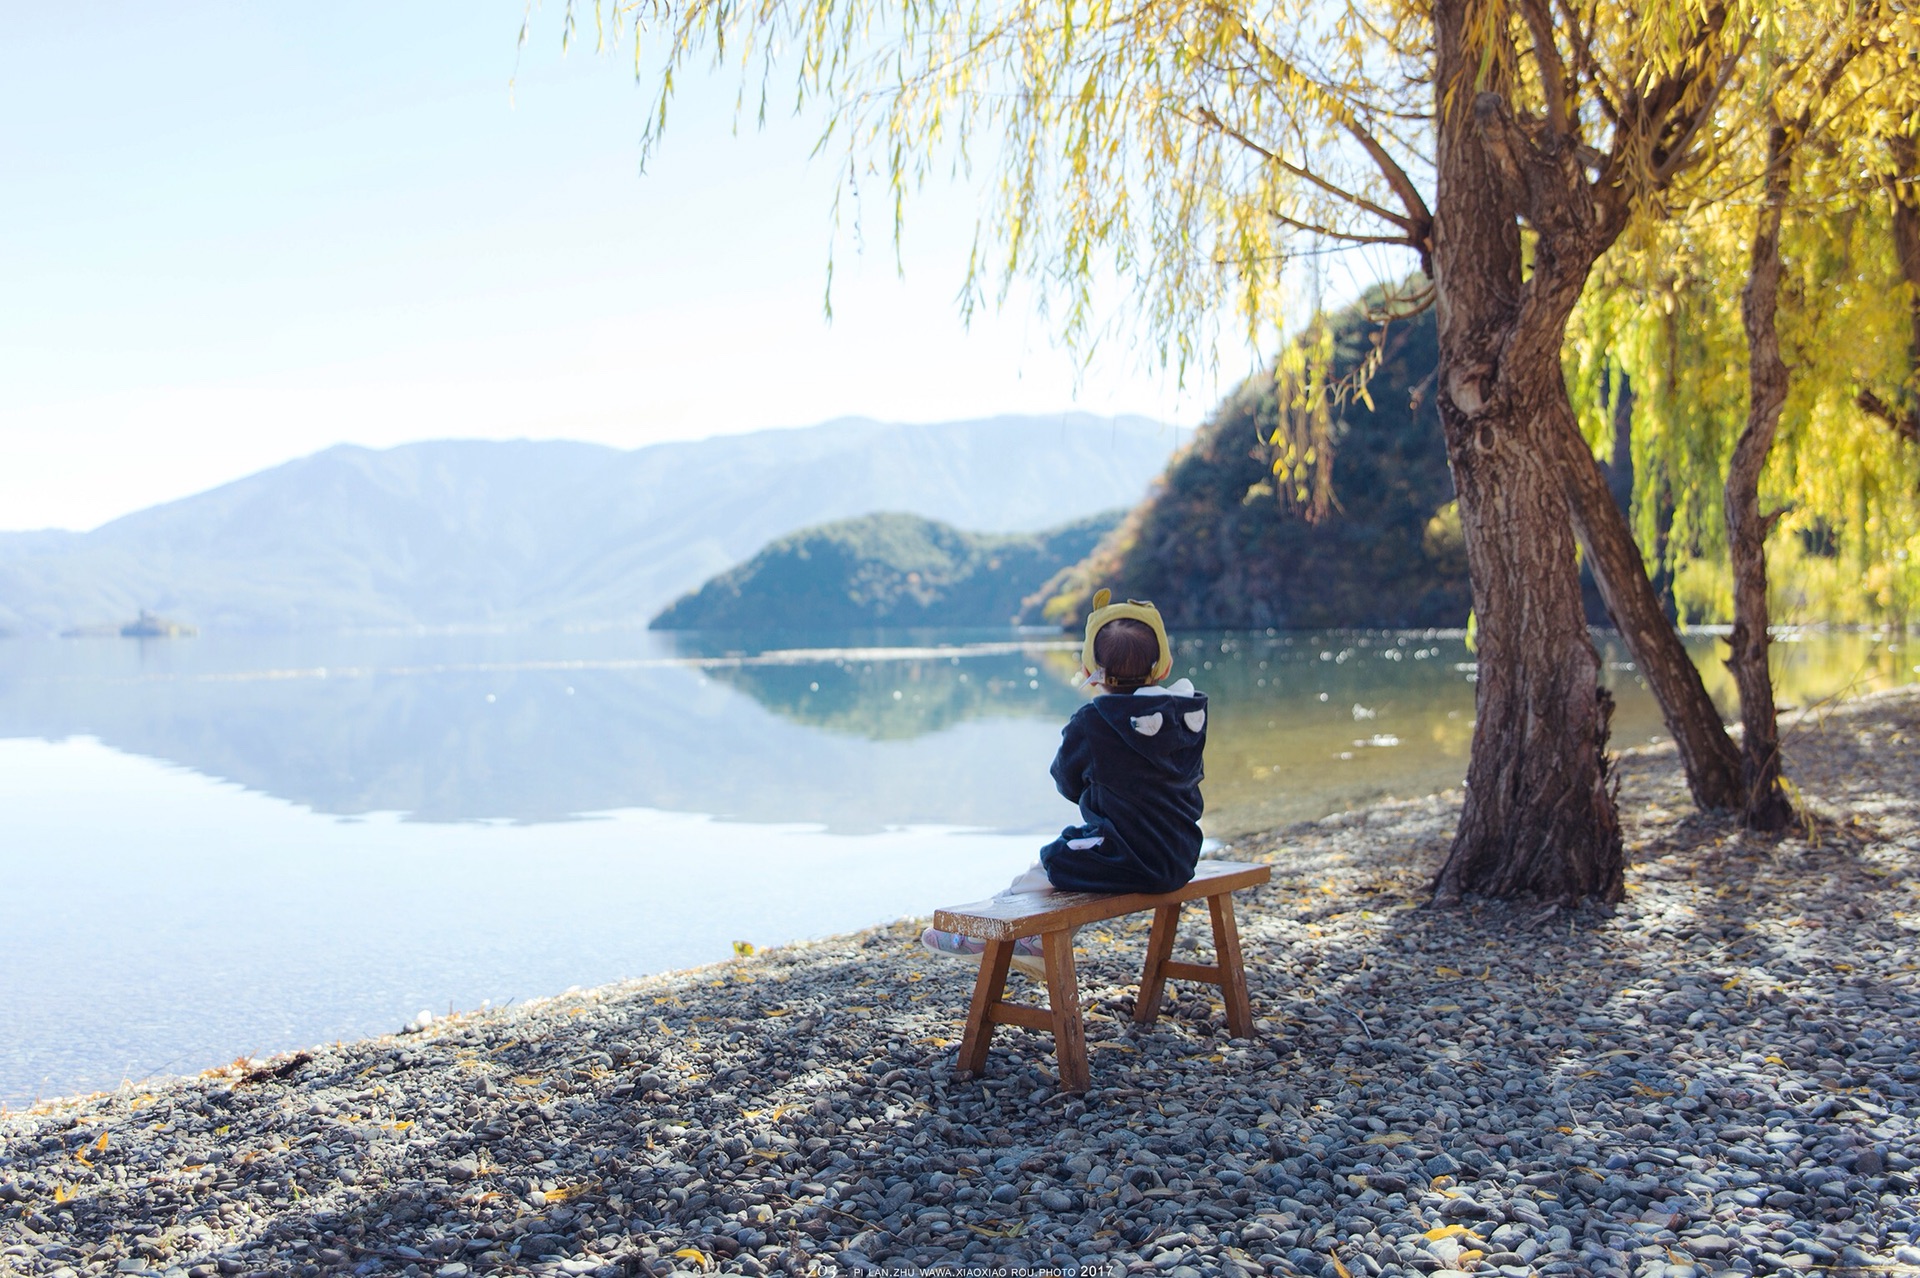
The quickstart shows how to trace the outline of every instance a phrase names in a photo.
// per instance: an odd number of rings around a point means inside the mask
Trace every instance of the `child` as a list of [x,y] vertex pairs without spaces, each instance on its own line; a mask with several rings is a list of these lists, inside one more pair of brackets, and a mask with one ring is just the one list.
[[[1158,610],[1149,602],[1111,603],[1109,590],[1096,593],[1082,651],[1083,677],[1102,693],[1078,710],[1067,723],[1050,773],[1063,796],[1079,805],[1084,824],[1070,826],[1040,852],[1040,863],[1017,878],[1001,895],[1050,890],[1110,893],[1172,891],[1190,881],[1201,849],[1202,780],[1207,700],[1184,678],[1165,688],[1158,686],[1171,670],[1172,653]],[[929,928],[921,943],[936,953],[978,962],[985,945],[979,940]],[[1032,976],[1041,972],[1039,938],[1016,941],[1014,964]]]

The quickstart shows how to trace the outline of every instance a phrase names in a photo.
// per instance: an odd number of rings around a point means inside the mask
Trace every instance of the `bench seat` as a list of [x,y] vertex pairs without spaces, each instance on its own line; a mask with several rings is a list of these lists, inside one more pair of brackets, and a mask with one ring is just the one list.
[[[1072,945],[1075,928],[1149,910],[1155,913],[1134,1016],[1139,1024],[1154,1022],[1167,979],[1209,983],[1221,987],[1229,1030],[1236,1037],[1251,1037],[1253,1030],[1231,893],[1269,882],[1269,866],[1203,859],[1190,882],[1171,893],[1092,894],[1051,891],[1010,895],[936,911],[934,927],[982,940],[985,946],[960,1053],[959,1067],[972,1074],[983,1070],[995,1025],[1014,1024],[1053,1033],[1062,1090],[1083,1093],[1090,1081]],[[1002,997],[1016,939],[1040,936],[1050,1006],[1043,1008],[1007,1002]],[[1174,962],[1171,955],[1182,906],[1202,898],[1208,902],[1215,945],[1214,964]]]

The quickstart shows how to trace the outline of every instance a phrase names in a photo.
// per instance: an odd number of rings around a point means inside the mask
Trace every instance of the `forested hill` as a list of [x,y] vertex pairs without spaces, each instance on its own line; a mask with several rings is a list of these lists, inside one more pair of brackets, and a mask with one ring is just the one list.
[[719,629],[995,626],[1011,623],[1026,598],[1063,568],[1080,561],[1119,523],[1121,511],[1111,511],[1038,534],[992,535],[965,532],[944,523],[901,513],[881,513],[809,528],[772,542],[745,563],[712,579],[661,613],[651,624],[653,629]]
[[[1338,508],[1314,524],[1280,502],[1271,489],[1271,438],[1278,412],[1270,375],[1252,377],[1222,404],[1170,466],[1151,494],[1082,562],[1064,571],[1027,602],[1021,619],[1078,625],[1096,588],[1111,587],[1116,597],[1151,598],[1173,626],[1264,627],[1464,626],[1470,607],[1468,580],[1441,431],[1431,392],[1415,407],[1411,394],[1437,366],[1437,343],[1432,313],[1394,326],[1369,389],[1374,408],[1356,400],[1336,411],[1333,483]],[[1365,354],[1373,327],[1356,307],[1335,319],[1337,372],[1345,373]]]

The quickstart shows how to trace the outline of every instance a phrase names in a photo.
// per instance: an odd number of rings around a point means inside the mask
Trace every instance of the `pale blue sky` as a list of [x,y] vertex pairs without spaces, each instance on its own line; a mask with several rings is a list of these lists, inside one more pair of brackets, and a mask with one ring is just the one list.
[[[821,316],[834,166],[806,160],[813,128],[787,119],[733,136],[732,80],[687,86],[663,152],[643,177],[637,155],[645,99],[623,55],[559,54],[559,5],[535,13],[531,44],[516,51],[521,0],[289,3],[184,0],[161,7],[106,0],[82,5],[10,6],[0,44],[0,173],[0,528],[83,527],[343,440],[377,446],[434,437],[570,437],[630,445],[853,415],[932,421],[1011,411],[1140,412],[1192,424],[1215,398],[1212,381],[1181,391],[1141,353],[1116,342],[1076,386],[1073,363],[1021,300],[964,328],[954,303],[973,221],[965,191],[937,192],[911,209],[904,282],[897,278],[883,226],[863,258],[842,251],[831,326]],[[1245,372],[1250,352],[1224,355],[1223,374]]]

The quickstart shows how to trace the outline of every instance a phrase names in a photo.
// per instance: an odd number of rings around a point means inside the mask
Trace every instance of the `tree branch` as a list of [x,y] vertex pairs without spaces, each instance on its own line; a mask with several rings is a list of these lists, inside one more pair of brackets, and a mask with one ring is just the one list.
[[[1431,211],[1403,167],[1395,160],[1369,129],[1360,123],[1359,116],[1350,102],[1340,102],[1339,122],[1366,152],[1405,209],[1406,221],[1397,223],[1424,241],[1433,221]],[[1273,67],[1281,68],[1304,83],[1312,82],[1291,60],[1280,53],[1251,31],[1246,31],[1246,37],[1260,55]],[[1328,98],[1336,97],[1329,91]]]
[[1573,52],[1576,71],[1585,76],[1592,89],[1596,103],[1609,122],[1618,129],[1622,116],[1616,100],[1617,91],[1608,81],[1604,72],[1592,56],[1591,33],[1581,22],[1578,14],[1567,0],[1555,0],[1570,32],[1570,46]]
[[1908,443],[1920,445],[1920,405],[1902,413],[1884,400],[1871,389],[1863,389],[1856,394],[1855,402],[1857,407],[1870,416],[1879,420],[1894,432],[1897,437]]
[[1393,245],[1417,249],[1422,246],[1409,235],[1386,236],[1358,234],[1312,224],[1296,219],[1276,210],[1269,210],[1269,216],[1292,228],[1318,236],[1359,245]]
[[1379,205],[1332,183],[1303,167],[1296,165],[1227,124],[1210,107],[1200,106],[1190,119],[1212,128],[1286,172],[1303,180],[1332,196],[1400,228],[1409,235],[1415,234],[1417,229],[1411,218],[1395,214]]
[[1578,140],[1568,109],[1568,92],[1566,67],[1555,44],[1552,18],[1543,0],[1520,0],[1521,12],[1533,38],[1535,57],[1546,101],[1548,125],[1555,133],[1573,140]]

